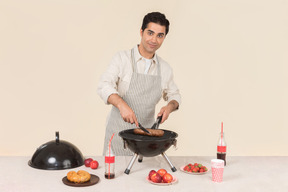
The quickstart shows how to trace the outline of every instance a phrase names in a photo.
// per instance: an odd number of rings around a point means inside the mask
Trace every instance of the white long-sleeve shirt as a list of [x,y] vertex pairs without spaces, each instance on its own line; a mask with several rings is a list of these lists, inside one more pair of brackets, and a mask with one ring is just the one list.
[[[99,95],[103,100],[108,105],[108,98],[111,94],[115,93],[120,96],[124,96],[129,87],[133,71],[131,60],[131,50],[127,50],[125,51],[120,51],[113,57],[111,62],[107,69],[102,76],[98,85],[97,91]],[[135,60],[137,67],[137,72],[149,75],[157,75],[157,65],[161,65],[161,82],[163,99],[168,102],[172,100],[176,100],[180,106],[181,100],[181,96],[179,92],[178,88],[174,82],[173,77],[173,73],[172,69],[167,62],[158,56],[156,60],[156,53],[150,62],[142,56],[140,55],[137,44],[133,49],[134,53]],[[159,64],[157,61],[158,58]]]

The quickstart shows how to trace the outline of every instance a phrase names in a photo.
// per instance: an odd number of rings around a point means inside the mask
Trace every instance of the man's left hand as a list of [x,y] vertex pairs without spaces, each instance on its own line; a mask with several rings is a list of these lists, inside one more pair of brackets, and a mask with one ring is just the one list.
[[168,118],[171,112],[175,111],[177,108],[178,110],[179,104],[177,101],[173,100],[169,102],[166,106],[162,107],[160,111],[157,116],[161,116],[162,114],[162,119],[161,123],[165,122]]

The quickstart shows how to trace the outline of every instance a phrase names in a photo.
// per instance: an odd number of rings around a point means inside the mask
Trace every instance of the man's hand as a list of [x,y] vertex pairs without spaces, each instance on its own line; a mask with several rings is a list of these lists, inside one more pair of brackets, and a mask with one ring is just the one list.
[[177,108],[178,110],[179,104],[177,101],[173,100],[171,101],[165,106],[160,109],[160,111],[157,116],[161,116],[162,114],[162,119],[161,123],[162,123],[167,120],[171,112],[175,111]]
[[133,124],[135,123],[138,128],[139,126],[136,116],[134,112],[122,98],[117,94],[111,94],[108,98],[108,103],[109,103],[118,108],[120,112],[120,114],[124,121],[129,123]]

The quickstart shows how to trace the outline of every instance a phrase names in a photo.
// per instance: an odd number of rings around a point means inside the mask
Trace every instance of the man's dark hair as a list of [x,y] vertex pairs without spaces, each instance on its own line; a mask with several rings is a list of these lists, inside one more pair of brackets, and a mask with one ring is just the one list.
[[145,15],[145,18],[144,16],[142,26],[141,28],[143,32],[147,27],[147,25],[151,22],[156,23],[162,26],[165,26],[166,28],[166,33],[165,31],[166,35],[167,35],[169,31],[169,27],[170,23],[169,23],[168,19],[166,19],[165,15],[159,12],[152,12]]

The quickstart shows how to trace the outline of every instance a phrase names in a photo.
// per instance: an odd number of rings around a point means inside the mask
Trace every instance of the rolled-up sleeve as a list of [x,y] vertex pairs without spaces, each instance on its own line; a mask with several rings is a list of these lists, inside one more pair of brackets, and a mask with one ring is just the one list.
[[102,75],[99,82],[97,89],[97,91],[98,95],[102,98],[106,105],[107,103],[108,105],[108,97],[112,94],[119,94],[117,90],[117,83],[118,85],[120,71],[119,62],[121,59],[118,53],[112,58],[112,60],[107,69]]
[[162,83],[163,89],[163,99],[169,103],[169,102],[173,100],[177,101],[180,106],[181,102],[181,96],[178,88],[174,81],[174,78],[172,69],[169,67],[165,66],[165,71],[162,72],[166,74],[164,75],[163,73],[163,85]]

